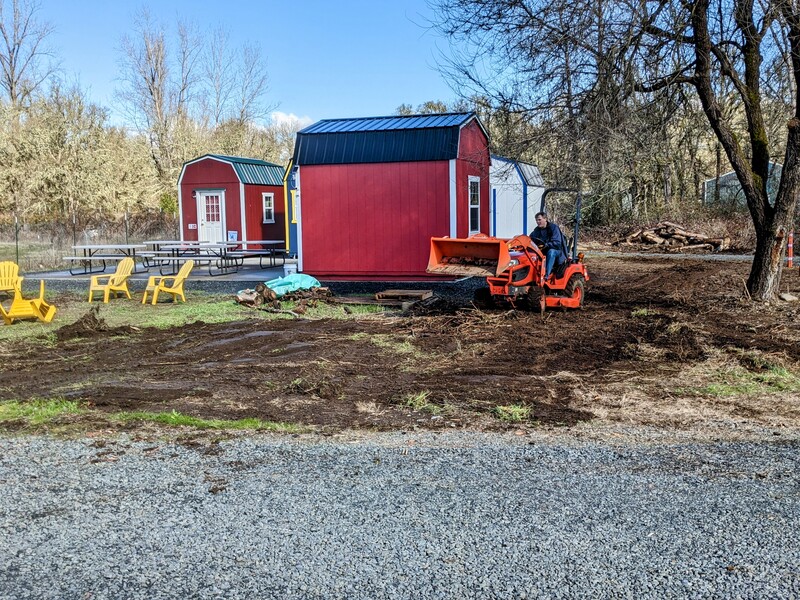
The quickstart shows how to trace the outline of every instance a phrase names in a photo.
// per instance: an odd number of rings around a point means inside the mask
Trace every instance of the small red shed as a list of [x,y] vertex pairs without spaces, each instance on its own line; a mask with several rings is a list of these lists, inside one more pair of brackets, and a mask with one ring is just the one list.
[[299,270],[321,278],[402,280],[425,278],[431,236],[465,237],[474,233],[489,233],[489,173],[490,159],[487,133],[474,113],[452,113],[446,114],[322,120],[298,132],[293,161],[296,169],[297,192],[295,200],[298,229]]
[[284,181],[284,167],[257,159],[208,154],[183,164],[178,183],[178,200],[182,239],[215,242],[257,240],[287,240],[286,231]]

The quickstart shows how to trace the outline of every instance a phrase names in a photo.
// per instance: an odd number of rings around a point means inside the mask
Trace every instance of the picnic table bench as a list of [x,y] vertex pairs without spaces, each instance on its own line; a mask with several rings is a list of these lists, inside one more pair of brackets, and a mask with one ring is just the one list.
[[136,258],[136,250],[145,248],[145,244],[93,244],[89,245],[76,245],[71,248],[77,251],[81,251],[81,254],[62,257],[64,261],[70,263],[69,271],[72,275],[104,272],[109,265],[106,263],[119,261],[127,257]]
[[[281,259],[281,264],[285,264],[287,253],[286,248],[280,247],[270,247],[285,243],[283,239],[277,239],[273,240],[249,240],[241,242],[242,249],[228,252],[228,256],[237,259],[242,267],[245,258],[252,257],[259,257],[259,268],[264,269],[277,266],[277,259]],[[269,265],[264,264],[264,258],[269,258]],[[260,246],[257,248],[252,248],[249,246]]]

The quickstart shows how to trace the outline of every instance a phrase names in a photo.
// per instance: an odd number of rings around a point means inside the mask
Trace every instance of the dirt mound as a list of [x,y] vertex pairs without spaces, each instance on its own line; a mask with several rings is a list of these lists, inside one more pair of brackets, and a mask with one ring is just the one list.
[[90,338],[111,333],[116,334],[125,334],[136,333],[140,331],[137,327],[125,326],[112,328],[108,326],[105,320],[99,316],[100,305],[94,305],[89,311],[72,324],[66,325],[56,330],[55,334],[56,338],[59,342],[78,338]]

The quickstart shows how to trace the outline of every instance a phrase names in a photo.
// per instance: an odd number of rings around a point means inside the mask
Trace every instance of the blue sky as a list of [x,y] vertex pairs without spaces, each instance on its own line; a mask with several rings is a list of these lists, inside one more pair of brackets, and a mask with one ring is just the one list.
[[435,68],[439,48],[446,48],[448,43],[424,28],[430,12],[424,0],[344,0],[340,1],[300,0],[281,2],[270,0],[161,0],[139,4],[109,0],[41,0],[39,19],[47,21],[56,29],[50,41],[67,79],[79,81],[92,100],[114,111],[113,89],[118,86],[120,40],[131,28],[134,14],[143,6],[171,31],[178,19],[193,22],[200,31],[210,32],[221,26],[229,32],[231,46],[257,42],[266,56],[270,85],[267,102],[278,105],[278,111],[314,121],[325,118],[391,115],[399,105],[405,103],[415,106],[427,100],[453,100],[454,94]]

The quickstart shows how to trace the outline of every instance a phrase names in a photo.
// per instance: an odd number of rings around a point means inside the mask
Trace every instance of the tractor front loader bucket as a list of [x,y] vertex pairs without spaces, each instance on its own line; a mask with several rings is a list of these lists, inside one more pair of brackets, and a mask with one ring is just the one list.
[[427,272],[442,275],[465,276],[495,276],[499,275],[508,268],[512,260],[509,254],[507,240],[485,236],[476,236],[468,238],[459,238],[437,237],[431,238],[431,245]]

